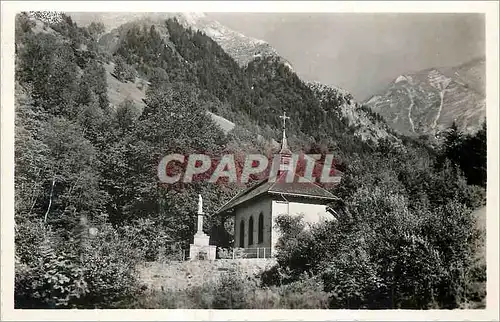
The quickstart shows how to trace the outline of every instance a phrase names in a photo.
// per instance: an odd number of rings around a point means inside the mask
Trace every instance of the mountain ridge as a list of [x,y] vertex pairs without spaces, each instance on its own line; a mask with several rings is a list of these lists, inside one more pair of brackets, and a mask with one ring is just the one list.
[[[357,129],[353,134],[365,141],[370,141],[377,142],[381,139],[388,139],[395,142],[399,140],[390,130],[383,120],[379,118],[369,110],[363,108],[363,106],[354,101],[353,97],[349,92],[344,89],[314,81],[305,83],[310,87],[325,109],[332,108],[328,105],[335,106],[339,117],[347,120],[348,125]],[[336,103],[340,101],[340,104]]]
[[473,132],[480,128],[482,121],[486,118],[485,101],[485,58],[477,58],[454,67],[438,68],[429,68],[411,73],[405,73],[398,76],[383,90],[367,99],[364,103],[375,112],[383,116],[392,128],[402,134],[409,135],[429,134],[436,135],[449,127],[455,122],[461,131],[468,132]]
[[[282,56],[268,43],[262,40],[247,36],[229,28],[200,12],[163,12],[159,13],[101,13],[97,14],[92,18],[104,23],[108,32],[112,32],[116,29],[128,23],[144,21],[146,19],[151,22],[160,23],[165,20],[171,18],[176,18],[184,27],[189,28],[203,32],[208,36],[215,40],[223,49],[237,61],[240,66],[245,66],[256,57],[262,57],[271,56],[280,57],[289,68],[293,69],[292,64]],[[73,16],[77,22],[84,25],[91,22],[88,17],[79,13],[67,13]]]

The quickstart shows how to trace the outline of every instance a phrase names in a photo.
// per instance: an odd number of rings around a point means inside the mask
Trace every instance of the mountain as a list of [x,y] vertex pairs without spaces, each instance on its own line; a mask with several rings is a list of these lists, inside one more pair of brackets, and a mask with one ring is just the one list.
[[265,41],[246,36],[225,26],[202,13],[191,13],[187,12],[177,13],[168,12],[156,13],[96,13],[91,16],[85,13],[70,13],[71,17],[79,24],[84,25],[88,24],[92,21],[101,21],[109,31],[116,30],[122,26],[134,22],[144,22],[153,23],[161,25],[166,19],[175,18],[186,28],[201,31],[214,40],[241,66],[245,66],[252,60],[257,57],[265,57],[269,56],[280,57],[289,68],[292,68],[291,64],[285,59],[269,44]]
[[[274,93],[261,93],[269,81],[278,82],[280,75],[276,75],[277,66],[281,65],[287,67],[290,73],[296,76],[289,62],[282,58],[272,46],[263,41],[252,38],[232,30],[200,13],[114,13],[70,13],[71,19],[80,25],[88,25],[92,22],[102,22],[108,31],[100,36],[98,43],[102,51],[114,54],[126,43],[131,31],[140,28],[153,26],[165,43],[185,66],[180,69],[198,64],[179,50],[180,44],[171,40],[172,32],[165,21],[174,17],[178,24],[188,30],[199,31],[214,40],[248,75],[251,81],[241,79],[238,83],[250,83],[249,88],[241,88],[242,92],[249,91],[255,94],[270,96],[270,100],[277,103]],[[355,102],[351,94],[338,88],[314,82],[304,82],[303,94],[318,102],[318,113],[330,113],[335,115],[334,119],[341,120],[341,124],[330,117],[331,127],[338,132],[347,132],[366,142],[377,142],[382,138],[396,139],[384,122],[373,113]],[[124,82],[119,81],[112,75],[115,64],[109,61],[105,66],[108,83],[108,95],[111,105],[116,107],[128,97],[141,111],[144,107],[144,103],[148,81],[145,75],[138,74],[134,81]],[[206,111],[216,123],[227,133],[239,124],[250,122],[244,115],[235,111],[231,113],[214,110]],[[255,136],[259,142],[276,146],[275,134],[258,132]],[[35,13],[39,19],[48,16],[51,20],[56,13],[44,14]],[[250,113],[260,116],[264,112],[253,109]],[[276,116],[281,108],[286,109],[286,106],[276,106]],[[218,95],[219,100],[225,100],[227,95]],[[192,69],[183,73],[195,73]],[[263,77],[256,77],[258,74],[267,74]],[[267,104],[264,109],[270,109]],[[292,103],[298,100],[291,100]],[[283,104],[283,99],[279,100]]]
[[[125,14],[119,16],[114,13],[104,13],[96,18],[102,22],[111,21],[115,23],[119,21],[124,23],[100,37],[99,44],[103,50],[114,54],[119,51],[123,54],[129,50],[136,51],[141,49],[131,49],[128,44],[127,50],[123,50],[124,43],[128,42],[131,31],[141,28],[154,26],[166,44],[185,66],[196,66],[200,63],[189,57],[185,51],[181,50],[182,44],[187,43],[188,39],[180,40],[182,33],[178,34],[172,22],[166,23],[166,18],[170,21],[175,18],[176,23],[194,33],[200,31],[218,44],[244,71],[243,80],[236,81],[247,85],[240,86],[242,94],[246,96],[245,92],[251,96],[270,96],[273,105],[280,102],[282,106],[275,106],[276,115],[280,109],[287,109],[286,104],[283,99],[276,101],[276,93],[270,92],[264,93],[263,88],[268,87],[270,82],[275,83],[282,82],[281,76],[286,72],[279,67],[283,65],[287,69],[286,73],[297,79],[296,84],[303,83],[300,90],[311,100],[315,100],[314,105],[318,105],[318,113],[334,113],[336,119],[345,120],[343,124],[332,125],[338,132],[347,131],[364,141],[376,142],[381,138],[394,137],[387,132],[388,128],[379,120],[373,118],[369,110],[363,110],[346,91],[316,83],[304,82],[299,80],[288,62],[284,59],[267,43],[240,34],[210,19],[203,14],[181,13]],[[234,128],[244,114],[233,115],[227,114],[222,115],[211,113],[212,118],[227,131]],[[272,146],[276,145],[273,139],[274,135],[265,135],[268,140],[261,141],[264,136],[260,133],[256,135],[260,142],[269,142]],[[251,109],[250,114],[254,113],[257,117],[261,117],[263,112],[269,109],[270,105],[264,104],[264,110]],[[142,95],[136,102],[139,106],[145,94],[142,90]],[[125,97],[126,91],[122,91],[119,96],[122,101]],[[200,72],[200,77],[205,78],[206,68]],[[217,96],[222,100],[227,99],[227,95]],[[297,99],[293,99],[289,102],[296,105]],[[82,23],[82,17],[76,16],[78,20]],[[188,70],[191,75],[197,71]],[[114,27],[112,22],[107,29]],[[309,109],[315,109],[308,103]],[[256,101],[259,105],[265,102]],[[242,105],[238,98],[238,105]],[[112,93],[110,97],[117,96]],[[119,87],[125,86],[118,83]]]
[[[112,52],[116,50],[116,46],[124,39],[128,30],[134,26],[141,25],[155,25],[157,31],[161,33],[167,42],[170,36],[164,21],[167,17],[174,18],[185,28],[201,31],[213,40],[243,68],[252,69],[248,64],[257,65],[268,70],[273,70],[272,65],[282,64],[293,72],[292,65],[279,55],[276,50],[264,41],[255,39],[234,31],[202,14],[184,13],[158,13],[140,16],[136,15],[129,16],[130,20],[101,37],[100,44]],[[388,133],[389,128],[369,110],[365,109],[354,101],[352,95],[345,90],[315,82],[304,82],[313,93],[325,110],[329,110],[333,106],[338,109],[337,118],[346,119],[346,125],[354,129],[353,134],[362,140],[376,142],[380,139],[390,137],[395,140],[394,135]],[[121,18],[117,20],[124,22]]]
[[432,68],[413,73],[400,75],[382,92],[373,96],[365,102],[368,107],[385,118],[388,124],[397,132],[408,135],[427,134],[436,134],[449,127],[455,122],[460,130],[467,132],[473,132],[479,128],[486,115],[485,98],[485,58],[479,58],[455,67],[445,68]]
[[[290,66],[269,44],[243,35],[230,29],[200,13],[98,13],[94,15],[71,13],[71,19],[81,25],[88,25],[92,22],[102,22],[109,31],[100,36],[98,43],[102,51],[114,55],[118,53],[129,57],[127,61],[140,71],[133,80],[122,82],[113,75],[115,64],[112,60],[104,64],[108,86],[108,95],[110,104],[116,107],[128,98],[142,111],[145,105],[146,92],[149,83],[148,76],[141,68],[143,57],[137,61],[137,56],[128,56],[129,52],[145,52],[138,46],[137,39],[130,34],[139,35],[144,28],[148,29],[153,26],[171,52],[167,56],[176,56],[176,59],[169,58],[169,67],[162,65],[170,76],[183,74],[204,79],[204,90],[211,92],[221,101],[230,101],[230,110],[210,109],[206,110],[214,122],[226,133],[240,126],[239,130],[256,131],[247,123],[254,123],[266,114],[274,114],[273,119],[283,109],[290,112],[295,109],[301,111],[296,115],[295,128],[307,119],[306,114],[321,117],[323,113],[327,119],[326,132],[334,131],[340,136],[354,135],[364,142],[377,142],[383,138],[397,140],[383,120],[374,113],[355,102],[351,94],[344,90],[315,82],[306,82],[299,79]],[[236,83],[239,90],[235,93],[220,92],[216,87],[231,88],[234,84],[216,86],[210,77],[216,77],[218,83],[225,83],[227,77],[206,76],[208,65],[199,70],[200,58],[208,53],[200,53],[194,57],[189,57],[190,49],[184,48],[187,42],[192,42],[197,36],[195,31],[200,31],[218,44],[240,66],[241,71],[234,69],[229,61],[224,64],[217,58],[218,68],[225,69],[221,74],[237,74],[230,83]],[[257,141],[266,145],[276,146],[274,131],[270,131],[268,121],[257,121],[257,133],[253,136]],[[291,88],[275,91],[282,87],[283,77],[293,79]],[[186,38],[185,33],[172,23],[173,17],[179,26],[194,33]],[[246,111],[241,111],[242,106],[258,105]],[[300,143],[304,141],[304,133],[298,135]],[[290,140],[294,143],[294,133],[290,131]],[[292,98],[295,92],[303,92],[298,97]],[[282,93],[288,97],[279,97],[278,93]],[[229,99],[227,93],[234,97]],[[39,13],[36,18],[42,18]]]
[[[110,105],[115,108],[127,99],[131,100],[141,113],[144,107],[144,101],[146,97],[146,90],[149,82],[137,75],[133,81],[121,82],[113,75],[114,63],[102,64],[106,73],[107,87],[107,93]],[[60,23],[64,20],[62,12],[46,11],[38,12],[35,11],[27,13],[34,25],[36,32],[40,32],[56,34],[54,30],[47,25]],[[99,13],[99,17],[97,21],[105,21],[116,24],[125,23],[124,26],[130,27],[136,24],[126,22],[131,19],[136,19],[144,15],[140,13],[107,13]],[[216,124],[226,133],[230,131],[235,127],[234,123],[209,111],[206,112]],[[111,39],[109,46],[117,45],[121,37],[116,37],[116,33],[106,34],[104,40],[107,37]],[[91,21],[85,21],[87,15],[82,15],[75,13],[76,20],[82,21],[88,25]],[[153,25],[153,20],[147,19],[145,20]],[[115,30],[128,29],[122,26]],[[162,30],[161,24],[156,21],[160,26],[159,30]],[[163,31],[166,32],[166,28],[163,26]]]

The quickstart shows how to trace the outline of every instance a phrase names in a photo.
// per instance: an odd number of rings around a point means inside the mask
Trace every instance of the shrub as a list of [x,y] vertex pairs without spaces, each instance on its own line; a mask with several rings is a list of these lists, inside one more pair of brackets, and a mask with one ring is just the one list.
[[245,297],[247,293],[246,290],[246,284],[241,277],[241,273],[237,270],[233,270],[222,274],[217,284],[216,289],[215,295],[213,303],[213,307],[217,309],[240,309],[245,307]]
[[123,57],[118,55],[115,60],[116,61],[114,70],[113,72],[117,79],[123,82],[124,81],[130,81],[134,82],[136,77],[137,72],[136,71],[132,66],[128,65]]
[[257,279],[251,276],[245,276],[238,270],[232,270],[220,276],[220,280],[207,282],[202,285],[179,290],[168,289],[164,290],[152,290],[145,292],[132,301],[127,308],[156,309],[281,309],[323,309],[328,307],[328,293],[322,291],[323,286],[320,279],[307,279],[280,286],[260,287]]
[[[36,257],[32,258],[25,255],[26,246],[20,247],[16,260],[15,291],[15,302],[16,308],[109,308],[120,307],[122,303],[140,294],[142,288],[137,279],[136,267],[139,256],[135,251],[131,250],[125,239],[121,238],[113,228],[108,226],[101,226],[97,235],[93,237],[84,236],[59,244],[51,231],[48,225],[43,232],[44,238],[42,242],[31,247]],[[27,240],[30,230],[37,226],[29,225],[18,230],[18,240]],[[27,235],[20,235],[22,231]]]
[[286,268],[281,266],[277,264],[268,269],[261,272],[259,277],[260,277],[261,282],[262,286],[272,286],[276,285],[278,286],[282,285],[284,279],[288,279],[286,278],[290,276],[284,272]]
[[215,298],[217,291],[217,284],[212,282],[208,282],[200,286],[194,286],[189,288],[181,293],[174,308],[181,308],[204,309],[213,309],[214,307]]
[[54,249],[52,241],[47,237],[39,247],[40,258],[37,260],[28,264],[21,262],[16,262],[15,291],[15,306],[18,308],[59,308],[74,307],[76,301],[88,292],[88,286],[84,278],[84,274],[83,270],[77,263],[73,254],[69,254],[64,252],[58,252]]
[[369,295],[372,290],[379,286],[375,270],[365,252],[353,249],[349,252],[347,252],[337,259],[333,259],[321,276],[325,285],[324,290],[331,294],[329,303],[331,308],[364,308],[366,304]]
[[141,286],[138,281],[136,268],[140,258],[139,253],[130,247],[126,239],[120,237],[112,227],[104,226],[100,228],[98,235],[90,239],[88,245],[83,254],[82,263],[84,270],[84,276],[90,291],[80,302],[80,306],[86,307],[107,308],[120,307],[121,303],[139,294],[141,290]]
[[172,255],[168,253],[171,249],[168,247],[171,240],[162,228],[155,221],[148,219],[140,219],[135,221],[130,225],[124,226],[119,229],[119,231],[127,241],[130,246],[128,247],[136,250],[143,260],[148,261],[154,261],[158,259],[160,249],[164,248],[166,253],[161,256],[165,256]]
[[329,294],[323,291],[323,284],[321,280],[317,278],[305,278],[302,280],[278,287],[278,292],[280,300],[279,307],[286,309],[327,309],[329,306]]
[[52,231],[47,231],[42,219],[24,219],[20,216],[16,218],[15,229],[15,241],[16,245],[15,250],[16,259],[20,262],[25,263],[33,263],[41,257],[41,250],[40,245],[52,237]]

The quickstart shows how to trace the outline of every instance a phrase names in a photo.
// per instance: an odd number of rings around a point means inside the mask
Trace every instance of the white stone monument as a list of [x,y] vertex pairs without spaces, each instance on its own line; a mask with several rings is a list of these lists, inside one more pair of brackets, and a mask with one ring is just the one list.
[[201,195],[199,195],[198,205],[197,224],[197,231],[194,237],[193,244],[190,245],[190,254],[189,256],[190,260],[206,259],[211,260],[215,260],[216,252],[216,245],[209,245],[209,241],[210,237],[203,232],[203,200]]

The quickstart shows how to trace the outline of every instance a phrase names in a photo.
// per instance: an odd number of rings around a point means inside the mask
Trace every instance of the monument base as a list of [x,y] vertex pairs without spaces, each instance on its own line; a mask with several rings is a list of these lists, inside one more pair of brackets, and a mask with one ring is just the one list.
[[209,245],[209,241],[210,237],[206,234],[202,232],[197,232],[194,236],[193,244],[190,245],[190,254],[189,256],[190,260],[215,260],[216,256],[216,246],[212,245]]
[[205,245],[207,246],[201,245],[191,244],[190,246],[189,259],[192,260],[215,260],[216,256],[216,246],[214,245]]

